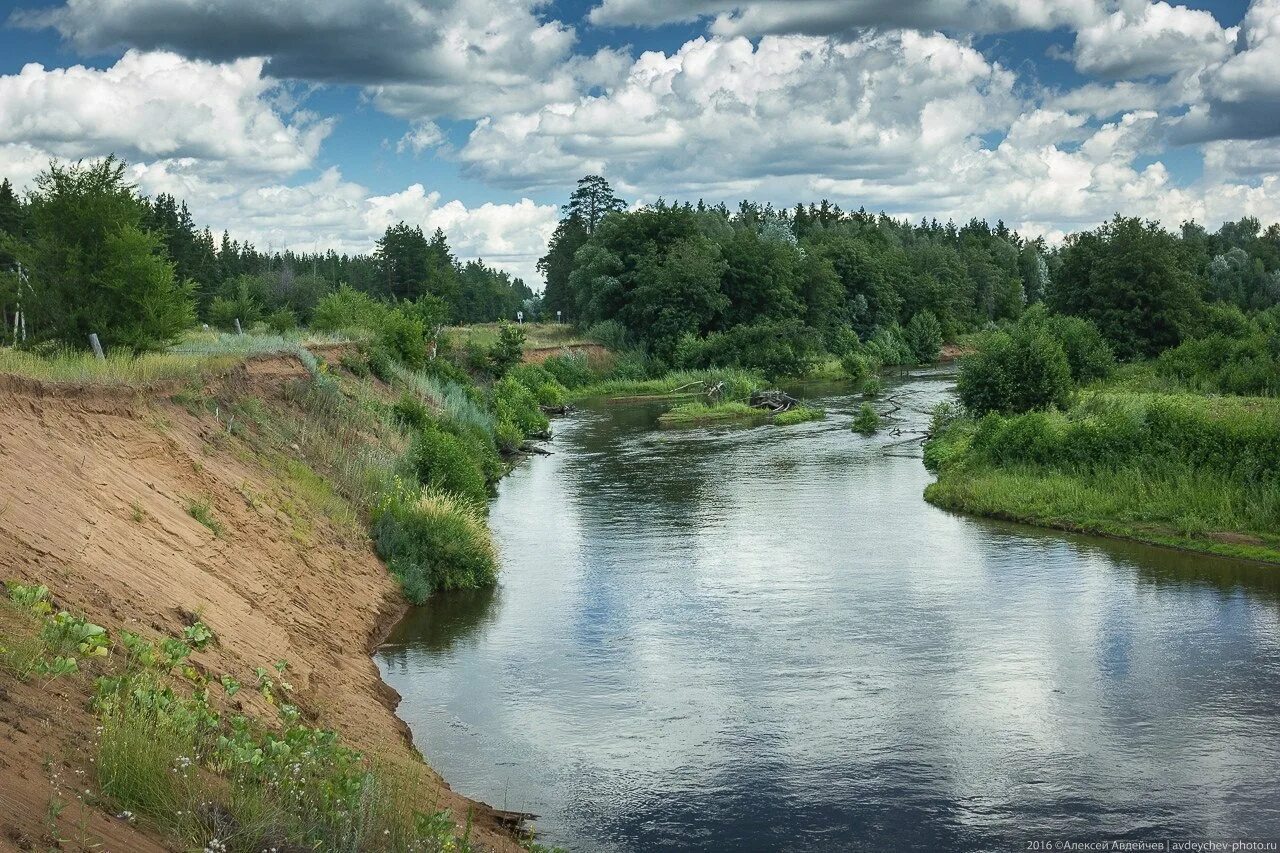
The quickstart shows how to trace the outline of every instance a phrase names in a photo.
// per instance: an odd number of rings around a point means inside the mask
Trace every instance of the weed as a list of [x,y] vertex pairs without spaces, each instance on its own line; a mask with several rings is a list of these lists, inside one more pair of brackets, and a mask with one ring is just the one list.
[[864,435],[873,435],[880,429],[881,418],[870,403],[864,402],[852,422],[851,429]]
[[781,413],[774,417],[773,423],[780,426],[787,426],[825,418],[825,411],[804,405],[800,405]]
[[207,497],[191,499],[188,505],[188,513],[197,521],[208,529],[218,538],[222,538],[225,530],[221,522],[213,516],[211,500]]

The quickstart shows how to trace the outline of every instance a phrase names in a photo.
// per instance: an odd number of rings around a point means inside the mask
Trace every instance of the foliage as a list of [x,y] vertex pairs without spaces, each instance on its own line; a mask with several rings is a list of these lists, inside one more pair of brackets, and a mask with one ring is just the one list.
[[513,367],[522,361],[525,338],[525,333],[519,326],[505,322],[500,325],[497,341],[488,350],[486,354],[487,365],[494,376],[500,378],[506,375]]
[[1019,321],[1021,325],[1042,328],[1061,345],[1066,356],[1072,379],[1077,382],[1086,382],[1107,378],[1115,368],[1115,359],[1109,344],[1103,337],[1094,323],[1084,318],[1064,315],[1049,314],[1042,305],[1037,305],[1025,313]]
[[422,486],[429,490],[447,494],[482,511],[490,494],[483,471],[464,441],[458,437],[432,425],[424,425],[417,433],[405,457],[405,463],[408,470]]
[[279,308],[267,315],[265,321],[268,328],[277,334],[284,335],[297,327],[298,323],[297,317],[293,311],[287,308]]
[[406,597],[420,605],[432,591],[488,586],[495,582],[497,573],[497,554],[484,522],[472,506],[446,493],[438,492],[419,493],[417,488],[401,488],[385,495],[376,515],[373,527],[374,541],[379,554],[402,582]]
[[821,351],[821,340],[816,332],[794,319],[735,326],[725,332],[713,332],[700,339],[690,335],[680,340],[675,349],[673,359],[677,366],[686,369],[703,369],[717,367],[730,367],[760,373],[768,377],[803,376],[811,370]]
[[991,412],[1023,412],[1055,406],[1065,407],[1072,386],[1070,367],[1062,345],[1044,329],[1036,325],[1020,325],[1007,332],[993,332],[984,339],[977,353],[963,360],[957,384],[958,395],[967,409],[976,414]]
[[935,315],[926,309],[914,314],[904,332],[904,338],[917,363],[923,364],[936,362],[943,340],[941,327]]
[[386,310],[384,306],[367,294],[344,285],[321,299],[316,305],[312,319],[312,327],[318,331],[339,332],[355,329],[375,330]]
[[541,411],[537,398],[530,389],[512,376],[508,376],[496,382],[492,390],[492,404],[497,423],[497,435],[500,447],[507,452],[517,451],[524,438],[546,434],[549,428],[549,420]]
[[1178,344],[1191,330],[1202,307],[1193,268],[1184,245],[1156,223],[1118,216],[1094,231],[1072,235],[1060,257],[1060,267],[1048,297],[1049,306],[1060,313],[1081,316],[1093,320],[1122,360],[1157,355],[1161,350]]
[[221,538],[225,532],[224,525],[214,516],[211,502],[207,497],[190,499],[188,506],[188,514],[202,525],[208,529],[216,536]]
[[567,390],[545,366],[534,364],[520,364],[507,374],[522,384],[532,392],[540,406],[553,407],[563,405]]
[[24,212],[29,238],[13,243],[12,253],[24,264],[31,286],[26,303],[30,341],[53,341],[80,348],[88,347],[88,334],[96,331],[106,349],[121,348],[135,353],[162,349],[175,341],[195,322],[193,284],[178,279],[158,235],[146,229],[146,205],[124,179],[125,165],[111,157],[95,162],[65,166],[54,161],[37,177]]
[[1155,364],[1157,374],[1173,380],[1186,388],[1202,392],[1262,396],[1280,396],[1280,324],[1268,331],[1263,321],[1238,337],[1216,333],[1207,337],[1190,340],[1162,354]]
[[872,435],[879,430],[881,421],[880,417],[874,408],[870,403],[864,402],[861,406],[851,425],[853,430],[864,435]]
[[781,426],[787,426],[826,418],[823,410],[803,405],[799,405],[780,413],[774,417],[773,424]]
[[586,355],[580,352],[568,351],[561,355],[549,357],[542,363],[542,367],[558,382],[567,389],[577,389],[589,384],[598,378],[596,373],[592,368]]
[[768,413],[739,401],[730,401],[711,404],[700,401],[678,405],[659,416],[658,421],[661,426],[699,426],[724,422],[762,420],[768,417]]

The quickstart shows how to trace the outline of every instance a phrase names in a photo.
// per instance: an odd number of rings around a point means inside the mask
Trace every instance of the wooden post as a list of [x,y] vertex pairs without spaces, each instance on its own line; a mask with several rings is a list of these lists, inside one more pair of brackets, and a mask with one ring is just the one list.
[[90,333],[89,338],[90,343],[97,359],[101,360],[105,359],[105,355],[97,333]]
[[239,318],[235,318],[235,325],[236,331],[238,335],[243,335],[243,332],[240,320]]

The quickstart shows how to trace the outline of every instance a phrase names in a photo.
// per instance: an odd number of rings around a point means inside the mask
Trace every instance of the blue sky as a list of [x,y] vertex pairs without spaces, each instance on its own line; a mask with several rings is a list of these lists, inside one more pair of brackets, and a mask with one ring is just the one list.
[[631,201],[756,198],[780,204],[823,198],[903,216],[988,217],[1055,240],[1119,211],[1157,218],[1172,227],[1189,218],[1211,225],[1248,214],[1270,221],[1280,217],[1280,0],[1224,0],[1183,5],[1136,0],[461,0],[19,0],[0,12],[0,171],[25,186],[48,158],[124,156],[143,192],[171,192],[189,200],[198,221],[266,245],[367,250],[385,225],[399,219],[445,229],[463,257],[482,256],[528,278],[575,178],[599,171]]

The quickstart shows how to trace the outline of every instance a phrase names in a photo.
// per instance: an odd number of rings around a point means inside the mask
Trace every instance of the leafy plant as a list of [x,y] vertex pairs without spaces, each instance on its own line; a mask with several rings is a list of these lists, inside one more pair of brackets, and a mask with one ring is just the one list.
[[864,402],[861,406],[851,425],[853,430],[864,435],[872,435],[879,430],[881,421],[880,417],[872,405]]

